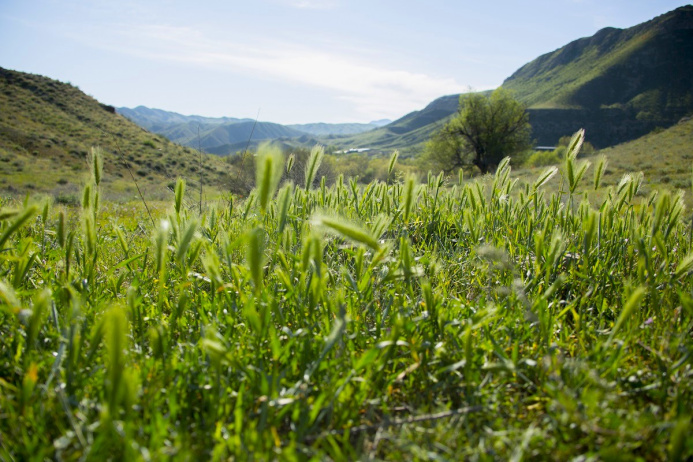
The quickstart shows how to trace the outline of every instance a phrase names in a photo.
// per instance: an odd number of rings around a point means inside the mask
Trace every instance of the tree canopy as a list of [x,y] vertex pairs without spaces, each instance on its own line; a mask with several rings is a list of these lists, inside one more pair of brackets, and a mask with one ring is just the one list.
[[439,168],[447,173],[465,166],[474,165],[483,173],[492,172],[505,156],[512,156],[525,151],[531,147],[529,117],[525,107],[505,90],[499,87],[489,95],[484,93],[470,93],[461,95],[459,111],[442,129],[433,135],[426,148],[426,158],[432,167]]

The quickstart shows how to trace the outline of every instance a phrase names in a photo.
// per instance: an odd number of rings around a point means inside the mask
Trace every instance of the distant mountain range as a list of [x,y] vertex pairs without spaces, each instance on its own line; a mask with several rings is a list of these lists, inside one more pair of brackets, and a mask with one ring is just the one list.
[[156,133],[162,130],[168,129],[175,125],[182,124],[192,123],[208,125],[215,125],[246,122],[253,122],[253,119],[242,119],[230,117],[221,117],[217,118],[194,115],[187,116],[172,112],[159,109],[154,109],[143,106],[139,106],[133,109],[123,107],[116,108],[117,112],[146,129]]
[[321,123],[302,124],[292,125],[288,125],[288,127],[316,136],[345,135],[349,135],[363,133],[391,123],[392,121],[388,119],[383,119],[381,120],[373,121],[367,124],[359,123],[341,123],[337,124]]
[[[628,29],[604,28],[591,37],[578,39],[554,51],[541,56],[517,70],[502,85],[528,106],[534,139],[538,145],[554,145],[560,137],[571,134],[580,128],[585,128],[588,140],[598,147],[604,147],[635,139],[659,127],[666,128],[693,112],[693,6],[685,6]],[[313,124],[280,126],[258,121],[253,134],[253,145],[256,140],[275,139],[282,143],[304,145],[319,142],[335,145],[342,149],[363,148],[384,152],[399,148],[405,155],[420,153],[425,142],[457,112],[459,95],[449,95],[437,99],[421,110],[412,112],[393,122],[381,121],[368,124]],[[175,114],[140,107],[133,110],[122,108],[118,111],[145,127],[181,144],[196,146],[198,124],[200,128],[200,145],[208,152],[227,154],[245,146],[253,126],[248,119],[213,119]]]
[[[311,146],[320,142],[340,149],[368,148],[375,153],[399,149],[403,155],[414,155],[421,151],[427,139],[458,111],[459,95],[442,96],[423,108],[394,121],[375,121],[369,124],[305,124],[288,126],[244,118],[189,116],[143,107],[117,109],[100,103],[73,86],[44,77],[0,68],[0,189],[23,192],[34,190],[63,194],[78,194],[81,180],[87,169],[87,155],[91,146],[106,148],[108,181],[104,188],[113,195],[134,194],[126,162],[145,187],[165,184],[180,175],[193,182],[199,177],[199,158],[193,150],[199,146],[211,154],[228,155],[265,140],[273,140],[285,148]],[[626,29],[605,28],[591,37],[580,39],[530,62],[511,75],[502,85],[528,106],[535,140],[541,145],[554,145],[560,137],[585,127],[588,141],[600,148],[635,139],[659,127],[668,128],[684,117],[693,114],[693,6],[684,6],[640,25]],[[205,156],[202,165],[203,182],[234,190],[235,175],[231,164],[213,156]]]
[[228,117],[213,118],[194,115],[188,116],[164,110],[139,106],[133,109],[124,107],[116,108],[117,112],[146,129],[163,136],[177,143],[195,148],[199,147],[206,152],[221,155],[231,154],[243,149],[248,145],[255,147],[260,141],[272,140],[282,142],[288,145],[307,145],[319,143],[315,137],[342,136],[363,133],[391,122],[390,120],[378,120],[368,124],[352,123],[331,124],[325,123],[282,125],[274,123]]

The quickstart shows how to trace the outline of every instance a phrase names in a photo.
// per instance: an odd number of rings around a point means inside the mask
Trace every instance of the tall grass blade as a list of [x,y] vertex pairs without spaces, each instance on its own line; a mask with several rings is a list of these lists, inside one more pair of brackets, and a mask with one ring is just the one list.
[[390,178],[393,172],[396,163],[399,156],[399,151],[395,150],[392,154],[388,165],[388,179]]
[[568,159],[575,160],[584,142],[585,134],[585,129],[580,129],[574,134],[569,143],[567,152],[566,157]]
[[629,297],[624,306],[610,334],[607,344],[611,343],[626,321],[630,318],[633,313],[640,305],[646,294],[646,289],[643,287],[637,287]]
[[103,158],[102,153],[100,148],[96,147],[92,147],[91,152],[91,165],[92,169],[91,173],[95,184],[98,186],[101,182],[103,174]]
[[176,215],[179,217],[182,209],[185,190],[185,180],[179,177],[176,182],[175,189],[175,207]]
[[603,176],[608,164],[607,160],[605,156],[601,156],[599,160],[595,169],[594,176],[594,190],[596,190],[600,187]]
[[247,244],[247,249],[246,256],[247,262],[255,288],[256,294],[259,295],[263,287],[263,277],[265,257],[264,253],[265,245],[265,231],[261,228],[258,227],[249,232],[246,236]]
[[17,230],[35,215],[36,215],[38,211],[38,206],[33,205],[24,209],[15,220],[5,229],[0,237],[0,250],[2,250],[9,239]]
[[277,227],[278,233],[282,233],[287,222],[289,208],[293,194],[293,183],[288,183],[280,189],[277,199],[278,209],[278,223]]
[[258,149],[256,160],[256,177],[257,201],[262,211],[265,211],[280,182],[283,170],[283,155],[278,147],[267,144],[262,144]]
[[324,156],[324,147],[321,145],[317,145],[312,148],[308,161],[305,168],[305,181],[304,188],[306,191],[310,189],[314,181]]
[[406,224],[409,220],[411,216],[415,198],[414,199],[415,179],[413,175],[408,175],[405,181],[401,209],[403,214],[403,218]]
[[106,314],[104,320],[104,325],[105,333],[104,338],[107,351],[107,369],[105,385],[106,397],[108,408],[108,414],[110,418],[116,418],[120,404],[127,399],[127,384],[125,383],[126,377],[124,373],[126,365],[125,352],[127,348],[128,320],[123,309],[119,307],[113,307]]
[[377,239],[373,234],[357,224],[341,219],[315,214],[311,220],[314,226],[322,227],[335,234],[354,243],[364,245],[374,250],[380,250],[380,245]]
[[535,191],[545,184],[558,172],[558,168],[554,166],[550,166],[544,170],[533,184],[532,187]]

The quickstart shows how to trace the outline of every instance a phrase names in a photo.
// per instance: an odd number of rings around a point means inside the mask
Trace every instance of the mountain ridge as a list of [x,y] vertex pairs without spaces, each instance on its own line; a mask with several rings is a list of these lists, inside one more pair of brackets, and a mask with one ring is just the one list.
[[300,138],[306,135],[313,137],[327,137],[360,134],[380,127],[390,120],[383,119],[366,124],[360,123],[337,123],[281,124],[245,118],[223,117],[207,117],[196,115],[185,115],[170,111],[142,106],[136,108],[118,107],[116,111],[144,128],[155,133],[160,134],[177,143],[195,148],[199,147],[208,152],[220,155],[232,154],[238,146],[248,144],[249,139],[253,146],[263,141],[280,140],[288,138]]
[[[607,27],[588,37],[577,39],[522,66],[503,82],[502,87],[512,91],[519,100],[527,105],[535,141],[539,145],[554,145],[561,136],[569,135],[581,127],[587,128],[587,138],[597,147],[605,147],[635,139],[659,127],[664,128],[674,125],[683,117],[693,113],[693,6],[687,5],[658,16],[649,21],[624,29]],[[444,124],[458,109],[453,100],[461,95],[450,95],[435,100],[422,110],[408,114],[389,125],[363,135],[348,137],[334,142],[344,147],[380,149],[403,149],[411,153],[421,152],[430,135]],[[436,114],[430,109],[443,101],[448,103]]]
[[558,49],[540,56],[520,68],[504,81],[503,87],[515,92],[517,98],[531,108],[594,109],[606,106],[621,105],[640,109],[658,102],[646,101],[647,93],[660,92],[659,100],[689,98],[693,81],[690,70],[693,63],[693,5],[681,7],[641,24],[626,29],[604,28],[590,37],[577,39]]

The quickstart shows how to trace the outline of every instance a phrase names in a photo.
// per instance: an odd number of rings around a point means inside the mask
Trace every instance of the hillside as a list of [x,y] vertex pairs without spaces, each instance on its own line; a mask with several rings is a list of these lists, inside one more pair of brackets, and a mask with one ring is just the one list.
[[413,151],[427,141],[433,132],[441,127],[449,117],[457,111],[459,104],[459,95],[448,95],[435,100],[421,110],[412,112],[397,120],[387,125],[360,135],[335,139],[331,142],[343,148],[369,148],[379,151],[386,151],[396,149]]
[[685,191],[688,204],[693,206],[693,199],[690,194],[693,162],[693,119],[689,118],[665,130],[654,132],[635,140],[601,150],[599,154],[607,156],[609,164],[605,178],[607,184],[617,184],[625,173],[636,171],[643,171],[645,184],[650,189],[661,188],[680,189]]
[[531,108],[592,109],[611,107],[628,108],[638,112],[640,117],[667,117],[670,112],[679,118],[690,111],[693,103],[693,6],[684,6],[639,25],[626,29],[604,28],[591,37],[579,39],[555,51],[541,56],[519,69],[503,83],[503,87],[515,92],[516,96]]
[[553,52],[543,55],[519,69],[503,83],[503,87],[515,92],[516,96],[530,107],[532,125],[539,144],[552,144],[561,133],[572,132],[575,127],[592,124],[590,141],[598,147],[604,147],[637,138],[659,127],[669,127],[683,117],[693,112],[693,6],[685,6],[628,29],[605,28],[588,38],[579,39]]
[[[518,70],[503,83],[503,87],[510,90],[529,107],[530,122],[533,128],[533,137],[538,145],[554,145],[560,137],[585,127],[590,141],[597,147],[606,147],[638,138],[659,127],[664,128],[671,126],[693,111],[693,6],[685,6],[628,29],[605,28],[589,38],[582,38],[530,62]],[[456,111],[459,94],[436,99],[423,110],[413,112],[385,127],[365,134],[340,139],[336,143],[345,148],[408,149],[415,151],[422,148],[422,143]]]
[[251,119],[240,119],[228,117],[216,118],[183,115],[172,112],[140,106],[134,109],[122,108],[116,109],[119,113],[147,130],[163,136],[176,143],[197,149],[199,147],[205,152],[221,156],[231,154],[243,149],[251,141],[250,146],[254,146],[263,141],[297,138],[304,137],[308,133],[286,126],[269,122],[257,122]]
[[[691,193],[693,158],[693,118],[688,118],[667,129],[657,130],[638,139],[600,150],[589,158],[592,164],[582,181],[578,192],[585,192],[601,200],[605,194],[605,188],[618,186],[625,174],[643,172],[643,181],[639,196],[646,197],[654,190],[668,190],[676,192],[681,191],[685,193],[684,200],[689,207],[693,207],[693,197]],[[607,167],[602,178],[600,191],[594,194],[593,187],[594,169],[601,155],[607,159]],[[513,175],[523,183],[532,184],[544,167],[514,170]],[[557,175],[548,184],[546,188],[557,191],[561,189],[561,178]]]
[[[210,153],[216,150],[215,154],[222,155],[235,153],[235,150],[218,152],[219,147],[231,145],[245,146],[251,138],[255,143],[266,140],[273,140],[281,138],[298,138],[305,135],[305,133],[275,123],[250,121],[236,123],[213,125],[200,125],[194,122],[189,122],[183,125],[176,125],[160,133],[173,141],[185,145],[195,147],[200,146],[202,150]],[[200,129],[199,140],[197,129],[198,125]],[[180,136],[173,136],[180,132]]]
[[[104,152],[104,172],[103,193],[108,198],[126,199],[136,197],[137,191],[126,166],[130,167],[145,195],[151,197],[162,197],[168,195],[167,188],[179,176],[187,179],[192,187],[199,178],[199,157],[194,150],[177,145],[163,137],[152,134],[116,113],[114,108],[100,103],[74,86],[44,77],[0,68],[0,191],[13,194],[32,192],[50,193],[65,202],[77,202],[87,171],[88,154],[93,146],[100,146]],[[222,190],[230,190],[233,173],[229,164],[214,156],[202,156],[203,182]]]

